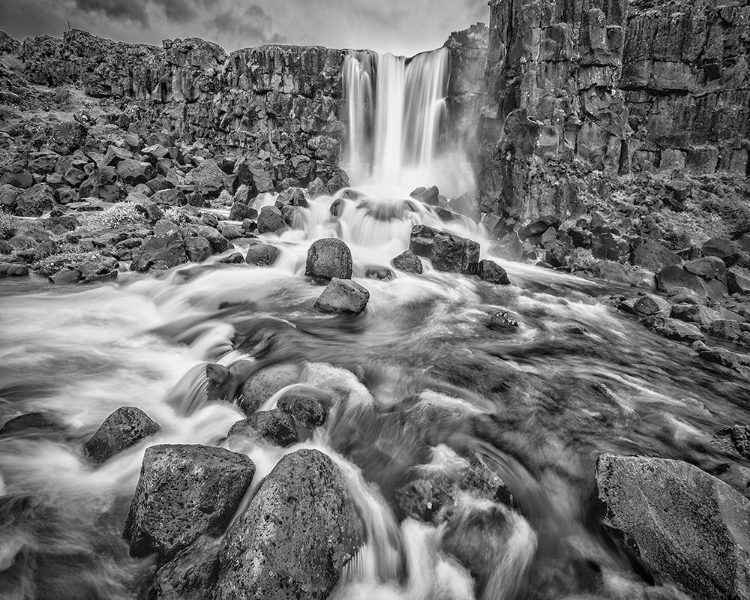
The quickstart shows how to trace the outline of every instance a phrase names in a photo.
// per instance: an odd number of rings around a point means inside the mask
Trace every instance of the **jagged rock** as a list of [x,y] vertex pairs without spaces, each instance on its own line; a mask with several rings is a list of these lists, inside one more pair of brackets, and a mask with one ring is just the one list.
[[750,501],[729,486],[692,465],[674,460],[639,457],[627,457],[604,454],[597,461],[596,476],[599,498],[606,506],[605,524],[622,535],[628,547],[653,572],[671,579],[687,590],[693,597],[708,600],[743,597],[750,584],[750,544],[748,534],[750,519]]
[[100,464],[105,462],[117,454],[135,445],[147,437],[159,432],[162,428],[144,412],[136,407],[123,407],[110,414],[84,446],[86,454],[93,462]]
[[696,327],[671,318],[664,317],[662,314],[657,314],[645,318],[642,322],[647,328],[661,336],[678,341],[689,342],[704,341],[705,337]]
[[197,192],[207,198],[217,198],[224,187],[224,181],[225,175],[214,159],[206,159],[197,167],[190,172],[186,178],[185,183],[194,185]]
[[423,274],[423,266],[421,261],[417,255],[410,250],[406,250],[406,251],[394,258],[391,263],[394,268],[401,271],[414,274]]
[[750,277],[746,277],[734,271],[730,270],[727,273],[727,277],[728,291],[732,294],[750,294]]
[[661,291],[667,293],[684,288],[691,290],[700,296],[704,298],[707,294],[706,286],[702,278],[685,270],[682,266],[673,265],[663,269],[656,274],[657,288]]
[[341,279],[333,277],[315,303],[315,308],[327,312],[359,314],[364,311],[369,300],[370,294],[368,290],[359,284],[349,279]]
[[477,242],[445,232],[439,232],[433,237],[431,258],[434,268],[440,271],[468,274],[474,274],[478,272],[480,247]]
[[491,317],[489,326],[493,329],[504,330],[512,330],[518,328],[518,320],[506,311],[500,311],[493,314]]
[[316,241],[311,245],[307,255],[305,275],[324,281],[329,281],[334,278],[343,279],[351,279],[353,266],[351,251],[344,242],[336,238],[325,238]]
[[134,186],[140,184],[144,184],[155,176],[155,171],[153,166],[149,163],[131,159],[126,159],[119,162],[116,167],[117,174],[126,184]]
[[717,448],[725,452],[738,455],[750,461],[750,428],[742,425],[735,425],[720,430],[715,433],[712,440],[712,445]]
[[323,600],[329,596],[340,577],[343,569],[363,542],[362,526],[342,476],[329,457],[316,450],[302,450],[283,457],[263,483],[244,514],[229,529],[220,553],[220,573],[215,594],[216,600],[244,597],[274,600],[287,600],[304,597],[313,600]]
[[683,268],[690,273],[697,275],[706,280],[717,279],[723,279],[726,274],[726,267],[724,263],[720,258],[713,256],[708,256],[703,258],[687,262],[684,264]]
[[503,285],[509,285],[510,281],[504,268],[492,261],[484,259],[479,262],[478,271],[478,276],[483,280],[494,284]]
[[183,239],[178,231],[161,236],[153,236],[146,238],[141,246],[133,252],[133,259],[130,266],[131,270],[143,272],[153,269],[168,269],[178,265],[186,263],[188,259]]
[[284,205],[307,208],[309,205],[303,189],[295,187],[286,189],[279,195],[276,201],[276,206],[281,210]]
[[62,155],[69,155],[82,146],[85,142],[88,132],[87,128],[82,124],[76,121],[67,121],[55,125],[52,129],[50,137],[50,144],[55,151]]
[[246,263],[254,266],[273,266],[276,262],[280,254],[280,250],[276,247],[268,244],[257,244],[249,246],[245,261]]
[[701,249],[704,256],[711,256],[721,258],[726,264],[726,266],[731,266],[735,262],[740,250],[737,244],[728,239],[715,237],[704,243]]
[[439,232],[439,230],[423,225],[414,225],[410,235],[410,245],[409,250],[414,254],[419,257],[431,258],[432,254],[432,249],[434,238]]
[[280,410],[290,415],[304,427],[311,429],[322,426],[327,419],[328,411],[326,407],[317,396],[316,394],[305,390],[294,390],[285,393],[278,401],[277,405]]
[[0,209],[4,209],[10,212],[14,212],[16,207],[16,202],[17,198],[22,191],[21,189],[5,183],[0,186]]
[[414,190],[410,195],[411,197],[429,205],[435,206],[439,206],[439,191],[436,185],[428,188],[421,187]]
[[219,537],[229,524],[255,474],[255,466],[247,456],[234,453],[224,449],[197,445],[157,445],[147,449],[125,527],[124,536],[130,543],[130,555],[136,557],[156,553],[163,562],[189,546],[201,535]]
[[190,237],[185,240],[185,252],[189,261],[194,262],[201,262],[207,259],[211,256],[211,247],[209,241],[202,237]]
[[197,228],[197,235],[208,240],[213,254],[216,254],[224,252],[230,248],[230,242],[215,229],[208,226],[202,225]]
[[155,192],[151,197],[151,200],[157,204],[173,206],[183,206],[187,204],[187,199],[183,190],[173,188],[171,189],[166,189]]
[[714,320],[710,323],[710,332],[712,335],[733,341],[740,339],[742,332],[738,321],[718,318]]
[[269,411],[256,412],[246,419],[235,423],[228,432],[228,436],[242,436],[254,441],[261,440],[283,447],[298,443],[299,439],[292,415],[282,410],[276,409]]
[[221,541],[206,537],[202,537],[185,550],[179,553],[168,562],[159,568],[154,577],[151,589],[151,597],[155,600],[204,600],[211,597],[218,577],[219,568],[218,555]]
[[655,315],[661,315],[665,317],[670,317],[671,315],[672,307],[670,303],[659,296],[648,295],[637,299],[633,306],[633,312],[639,316],[644,317]]
[[275,233],[288,227],[280,210],[274,206],[266,206],[261,209],[257,219],[257,227],[259,233]]
[[30,217],[39,217],[46,211],[50,210],[55,206],[54,195],[54,190],[44,183],[40,183],[29,188],[18,194],[15,200],[15,214],[19,216]]
[[249,377],[243,385],[239,404],[246,415],[251,415],[266,401],[283,388],[299,382],[300,376],[300,368],[293,364],[282,364],[267,367]]
[[709,347],[702,341],[698,340],[691,346],[703,359],[713,363],[718,364],[733,370],[750,379],[750,355],[736,353],[722,348],[713,348]]
[[236,201],[232,205],[230,212],[229,219],[236,221],[242,221],[246,219],[250,219],[254,220],[258,218],[258,213],[256,209],[246,204]]
[[29,269],[24,265],[15,264],[11,263],[0,263],[0,278],[4,277],[8,277],[27,276],[29,273]]
[[631,255],[631,262],[635,265],[651,270],[655,272],[672,265],[678,265],[682,263],[680,256],[665,247],[656,240],[646,240],[635,248]]

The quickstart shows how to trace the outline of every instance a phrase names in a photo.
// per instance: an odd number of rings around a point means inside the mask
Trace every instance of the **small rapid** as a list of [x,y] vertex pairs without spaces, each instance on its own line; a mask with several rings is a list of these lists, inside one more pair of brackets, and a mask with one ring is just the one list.
[[[274,267],[221,264],[221,256],[154,275],[122,272],[118,283],[79,288],[53,288],[34,280],[21,291],[0,281],[0,424],[26,413],[43,413],[57,428],[23,430],[0,434],[0,588],[8,599],[134,598],[142,594],[154,569],[153,559],[131,559],[121,535],[147,446],[168,443],[218,445],[249,455],[258,469],[246,502],[283,456],[305,447],[329,454],[342,473],[364,525],[366,544],[346,568],[333,597],[394,599],[559,598],[597,590],[607,598],[622,598],[649,585],[602,531],[592,494],[594,461],[601,452],[656,455],[688,461],[711,472],[719,459],[706,442],[717,428],[749,419],[750,391],[723,368],[700,361],[689,348],[656,336],[612,308],[608,298],[619,289],[533,266],[505,262],[489,254],[492,245],[479,226],[468,220],[443,221],[436,210],[390,188],[363,187],[317,198],[300,210],[300,228],[265,237],[282,251]],[[243,369],[245,374],[276,364],[295,365],[300,371],[296,386],[325,391],[330,417],[308,440],[284,449],[226,437],[231,426],[245,416],[239,404],[210,399],[205,372],[208,362]],[[508,270],[512,285],[496,286],[471,277],[437,271],[426,261],[423,276],[394,271],[389,260],[407,248],[414,224],[436,226],[481,242],[482,257],[492,257]],[[468,495],[460,500],[450,524],[404,518],[397,500],[402,488],[428,474],[453,474],[470,465],[480,464],[509,488],[512,508]],[[314,240],[334,236],[345,240],[352,250],[355,280],[371,292],[367,311],[356,317],[323,315],[312,307],[322,288],[304,277],[306,253]],[[81,445],[111,412],[122,406],[138,406],[163,427],[160,432],[96,468],[86,460]],[[504,331],[489,327],[491,314],[505,310],[517,319],[519,327]],[[469,572],[454,556],[486,556],[479,572]],[[284,389],[268,399],[260,410],[272,409]]]

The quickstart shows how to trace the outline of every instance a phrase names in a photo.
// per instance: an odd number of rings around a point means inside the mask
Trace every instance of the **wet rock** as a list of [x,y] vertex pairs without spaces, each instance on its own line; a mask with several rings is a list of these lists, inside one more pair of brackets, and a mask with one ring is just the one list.
[[205,600],[212,597],[213,592],[218,576],[219,569],[218,554],[221,541],[208,537],[202,537],[185,550],[179,553],[167,563],[160,567],[154,576],[150,596],[154,600]]
[[205,375],[208,381],[207,394],[209,401],[228,400],[228,396],[229,388],[232,382],[232,374],[229,368],[217,363],[210,363],[206,365]]
[[296,187],[286,189],[279,195],[276,201],[276,206],[281,210],[283,206],[290,206],[307,208],[309,205],[303,189]]
[[476,274],[479,266],[479,256],[480,248],[477,242],[446,232],[439,232],[433,237],[431,257],[433,266],[436,270],[455,273]]
[[394,278],[394,274],[392,270],[386,267],[374,266],[366,267],[365,274],[366,279],[375,279],[381,281],[389,281]]
[[673,340],[691,343],[697,341],[704,341],[705,337],[697,327],[671,318],[667,318],[660,314],[645,317],[642,322],[646,327],[655,333]]
[[134,271],[144,272],[152,269],[161,270],[168,269],[187,262],[188,258],[186,253],[185,244],[180,233],[175,232],[161,236],[153,236],[146,238],[141,246],[133,252],[133,258],[130,268]]
[[315,241],[308,250],[305,274],[319,280],[329,281],[334,278],[343,279],[350,279],[352,274],[352,257],[350,249],[344,242],[336,238],[326,238]]
[[523,255],[523,245],[516,232],[511,232],[502,237],[500,241],[491,248],[490,253],[503,259],[517,261],[521,259]]
[[693,597],[708,600],[743,597],[750,584],[750,540],[748,534],[750,519],[750,501],[726,484],[691,465],[679,461],[641,457],[627,457],[604,454],[599,457],[596,469],[596,478],[599,497],[606,507],[605,524],[623,537],[628,547],[653,572],[668,577],[686,589]]
[[633,312],[639,316],[646,317],[659,314],[668,318],[671,314],[672,307],[669,302],[658,296],[648,295],[637,299],[633,306]]
[[55,206],[54,195],[54,190],[46,184],[40,183],[29,188],[18,194],[15,200],[15,213],[17,216],[30,217],[39,217],[46,211],[50,210]]
[[240,264],[245,262],[245,258],[240,252],[234,252],[230,256],[220,259],[218,262],[225,264]]
[[222,236],[228,240],[233,240],[242,237],[242,232],[233,225],[226,222],[220,222],[217,226],[218,231]]
[[243,385],[239,404],[245,415],[252,415],[266,401],[283,388],[299,382],[300,376],[300,368],[293,364],[282,364],[267,367],[249,377]]
[[255,266],[273,266],[276,262],[280,254],[280,250],[276,247],[268,244],[257,244],[249,246],[245,261],[247,264]]
[[259,233],[275,233],[288,227],[280,210],[274,206],[266,206],[261,209],[257,219],[257,227]]
[[0,263],[0,278],[7,277],[28,276],[30,270],[25,265],[21,265],[12,263]]
[[155,553],[164,561],[186,548],[202,535],[219,537],[229,524],[255,473],[255,466],[247,456],[234,453],[224,449],[197,445],[156,445],[146,450],[140,476],[125,527],[124,537],[130,542],[130,555],[137,557]]
[[733,341],[740,340],[742,332],[738,321],[726,319],[718,318],[711,322],[710,327],[710,333],[718,337]]
[[256,412],[246,419],[235,423],[228,432],[228,436],[242,436],[254,440],[262,440],[282,447],[286,447],[299,442],[294,420],[291,414],[282,410],[274,409],[275,410]]
[[750,428],[743,425],[736,425],[719,430],[715,433],[712,439],[712,445],[718,449],[730,454],[735,454],[741,456],[746,460],[750,460]]
[[665,247],[658,241],[649,239],[636,246],[631,255],[631,261],[633,264],[655,272],[672,265],[678,265],[682,263],[680,256]]
[[283,457],[263,483],[247,509],[228,531],[220,553],[220,573],[215,594],[215,600],[228,600],[238,598],[261,598],[269,600],[289,600],[300,598],[323,600],[328,597],[340,578],[343,569],[363,542],[362,526],[342,476],[329,457],[316,450],[302,450]]
[[426,258],[431,258],[432,254],[432,248],[434,237],[440,232],[437,229],[423,225],[414,225],[410,235],[410,245],[409,249],[414,255]]
[[229,217],[230,220],[237,221],[242,221],[246,219],[254,220],[258,218],[258,211],[247,204],[235,201],[232,205]]
[[667,293],[684,288],[691,290],[703,298],[707,295],[707,290],[702,278],[685,270],[681,266],[673,265],[661,270],[656,274],[657,288],[661,291]]
[[684,269],[688,272],[707,280],[716,279],[723,279],[726,274],[726,267],[724,263],[719,257],[712,256],[702,258],[684,263]]
[[406,250],[406,251],[394,258],[391,263],[394,268],[401,271],[414,274],[423,274],[423,266],[421,260],[415,253],[410,250]]
[[428,188],[420,187],[411,192],[410,197],[432,206],[439,206],[439,190],[436,185]]
[[315,393],[310,392],[303,390],[295,390],[287,392],[278,400],[277,405],[280,410],[290,415],[303,426],[309,429],[313,429],[323,425],[327,418],[328,410]]
[[208,240],[213,254],[216,254],[224,252],[229,249],[230,243],[219,231],[209,226],[202,225],[198,227],[197,232],[198,235]]
[[601,261],[591,266],[591,271],[594,276],[606,281],[628,285],[632,284],[632,278],[629,271],[621,264],[615,262]]
[[732,270],[728,270],[727,273],[727,277],[728,291],[732,294],[750,294],[750,278]]
[[369,300],[370,294],[368,290],[359,284],[349,279],[340,279],[334,276],[331,280],[315,303],[315,308],[327,312],[359,314],[364,311]]
[[490,320],[489,328],[494,329],[508,331],[518,329],[518,322],[516,318],[506,311],[500,311],[493,314]]
[[32,430],[57,432],[64,430],[56,421],[45,413],[37,412],[32,412],[12,418],[4,423],[0,429],[0,436],[22,433]]
[[736,353],[722,348],[711,348],[701,341],[696,341],[692,346],[704,360],[723,366],[738,372],[746,377],[750,378],[750,355]]
[[484,259],[479,262],[478,269],[478,275],[481,279],[490,283],[501,285],[509,285],[510,281],[504,268],[493,261]]
[[199,237],[190,237],[185,240],[185,251],[188,258],[191,262],[201,262],[207,259],[211,256],[211,247],[209,242],[205,238]]
[[117,454],[135,445],[144,439],[159,432],[162,428],[144,412],[136,407],[122,407],[110,414],[83,447],[90,460],[98,464],[102,464]]

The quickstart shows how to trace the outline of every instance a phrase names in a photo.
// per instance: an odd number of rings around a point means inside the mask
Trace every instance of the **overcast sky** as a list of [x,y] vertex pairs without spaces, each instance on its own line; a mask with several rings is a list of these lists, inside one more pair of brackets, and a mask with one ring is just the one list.
[[488,0],[0,0],[0,28],[19,41],[29,36],[48,34],[59,38],[69,26],[117,40],[160,45],[164,38],[199,37],[217,42],[228,51],[269,43],[281,43],[365,49],[408,55],[442,46],[450,33],[465,28],[478,21],[487,22],[489,18]]

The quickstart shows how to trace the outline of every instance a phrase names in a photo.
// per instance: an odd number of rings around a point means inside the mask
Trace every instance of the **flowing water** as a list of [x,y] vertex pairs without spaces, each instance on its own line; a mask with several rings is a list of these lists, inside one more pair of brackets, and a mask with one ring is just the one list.
[[[710,471],[726,459],[707,447],[716,428],[749,420],[750,389],[728,370],[701,361],[689,347],[654,336],[634,320],[612,309],[608,297],[623,290],[528,265],[501,262],[510,275],[511,286],[494,286],[478,279],[435,271],[427,262],[423,276],[395,272],[390,280],[366,278],[408,247],[411,226],[423,222],[481,241],[483,257],[492,245],[477,225],[460,219],[443,223],[433,209],[407,197],[408,188],[364,186],[312,201],[297,228],[268,238],[282,253],[274,268],[219,264],[187,265],[164,273],[144,275],[123,271],[117,283],[82,288],[52,287],[40,278],[0,284],[0,423],[24,413],[42,412],[61,429],[31,429],[0,435],[0,598],[73,600],[135,598],[153,572],[153,559],[131,559],[121,533],[146,446],[167,443],[218,444],[249,455],[258,467],[254,488],[284,454],[309,446],[327,452],[341,469],[365,525],[367,542],[348,567],[333,597],[390,600],[564,598],[596,590],[599,598],[638,598],[648,583],[602,528],[594,491],[594,463],[599,452],[635,453],[688,460]],[[310,440],[286,449],[243,445],[225,438],[230,426],[244,416],[235,403],[207,401],[205,367],[210,361],[229,365],[246,359],[255,369],[280,362],[300,365],[300,383],[324,393],[331,406],[328,421]],[[397,519],[395,491],[423,473],[454,473],[471,458],[480,460],[509,486],[516,511],[472,497],[462,498],[451,527]],[[315,239],[336,236],[347,242],[354,256],[354,278],[372,293],[366,312],[356,317],[322,314],[312,307],[322,288],[304,277],[306,252]],[[163,426],[161,432],[96,468],[84,459],[82,445],[109,413],[122,406],[138,406]],[[444,550],[448,534],[470,548],[490,567],[476,579]],[[370,69],[352,61],[347,68],[365,99],[382,95],[368,87]],[[518,318],[518,328],[490,329],[490,316],[504,310]],[[490,514],[501,526],[478,529],[473,514]],[[378,73],[404,70],[402,60],[383,59]],[[415,144],[408,147],[414,161],[428,161]],[[410,126],[428,130],[410,116]],[[339,201],[338,218],[329,210]],[[278,394],[261,408],[272,408]],[[427,76],[419,88],[434,84]]]

